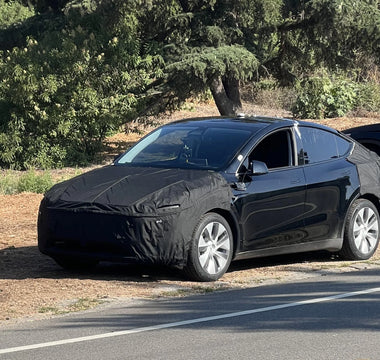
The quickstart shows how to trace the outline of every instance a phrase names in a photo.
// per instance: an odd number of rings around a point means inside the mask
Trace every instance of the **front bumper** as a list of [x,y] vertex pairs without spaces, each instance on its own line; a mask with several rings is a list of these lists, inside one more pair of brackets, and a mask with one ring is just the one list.
[[99,261],[132,262],[152,264],[161,264],[171,266],[182,267],[186,264],[188,243],[191,237],[191,231],[185,227],[179,227],[182,218],[186,219],[186,215],[181,213],[152,216],[130,216],[122,214],[101,212],[87,208],[86,210],[74,208],[59,208],[49,207],[42,201],[38,221],[38,245],[41,252],[52,257],[66,256],[87,259],[95,259]]

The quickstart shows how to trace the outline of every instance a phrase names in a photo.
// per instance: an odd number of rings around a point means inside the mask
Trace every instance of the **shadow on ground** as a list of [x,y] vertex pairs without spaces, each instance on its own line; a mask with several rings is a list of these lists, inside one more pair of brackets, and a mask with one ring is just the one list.
[[[98,280],[119,280],[149,282],[161,280],[187,281],[181,271],[161,266],[154,266],[130,264],[118,264],[102,262],[96,267],[92,269],[84,271],[69,271],[62,268],[51,258],[40,253],[37,246],[31,246],[29,247],[11,247],[0,250],[0,279],[8,279],[21,280],[31,278],[50,278],[54,279],[69,278],[76,278]],[[295,265],[304,263],[321,262],[328,262],[333,264],[335,260],[333,255],[327,252],[312,252],[314,253],[295,254],[235,261],[231,265],[227,273],[231,273],[258,268],[269,268],[281,265]]]

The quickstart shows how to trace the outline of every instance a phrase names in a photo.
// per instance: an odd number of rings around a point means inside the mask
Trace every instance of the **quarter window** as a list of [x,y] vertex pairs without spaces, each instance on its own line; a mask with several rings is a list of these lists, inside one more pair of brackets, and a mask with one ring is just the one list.
[[345,139],[339,136],[335,136],[337,143],[337,148],[339,157],[343,156],[346,154],[347,154],[350,149],[351,145],[351,143]]

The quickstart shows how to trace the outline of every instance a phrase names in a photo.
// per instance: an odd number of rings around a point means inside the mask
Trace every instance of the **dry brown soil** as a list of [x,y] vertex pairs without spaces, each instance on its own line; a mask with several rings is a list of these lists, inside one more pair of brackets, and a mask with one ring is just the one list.
[[[106,306],[117,301],[140,298],[152,299],[164,296],[183,296],[190,294],[246,287],[323,275],[330,272],[354,271],[364,268],[380,266],[380,249],[369,262],[342,262],[325,252],[241,261],[233,263],[230,270],[216,283],[194,283],[185,280],[178,271],[140,266],[103,264],[89,273],[70,273],[61,268],[51,259],[40,254],[37,247],[36,224],[39,204],[43,195],[25,193],[16,195],[0,195],[0,326],[30,319],[35,319],[64,314],[69,312],[85,310],[97,306]],[[379,122],[380,116],[332,119],[321,122],[341,130],[342,129],[363,124]],[[215,107],[204,105],[198,105],[191,111],[181,111],[162,120],[165,122],[180,118],[209,115],[217,115]],[[138,139],[136,134],[120,134],[109,139],[110,150],[116,153]],[[259,112],[272,116],[287,116],[283,111],[274,109],[263,111]],[[254,113],[256,109],[251,106],[247,112]]]

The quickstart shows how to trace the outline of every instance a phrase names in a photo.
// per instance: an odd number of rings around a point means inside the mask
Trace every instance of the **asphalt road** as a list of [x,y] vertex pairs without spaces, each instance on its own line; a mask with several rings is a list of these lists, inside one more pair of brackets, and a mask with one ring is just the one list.
[[239,290],[175,299],[128,302],[119,306],[98,311],[67,316],[46,321],[37,321],[11,327],[0,328],[0,359],[24,360],[77,359],[228,359],[322,360],[380,360],[380,269],[350,272],[338,275],[329,275],[292,283]]

